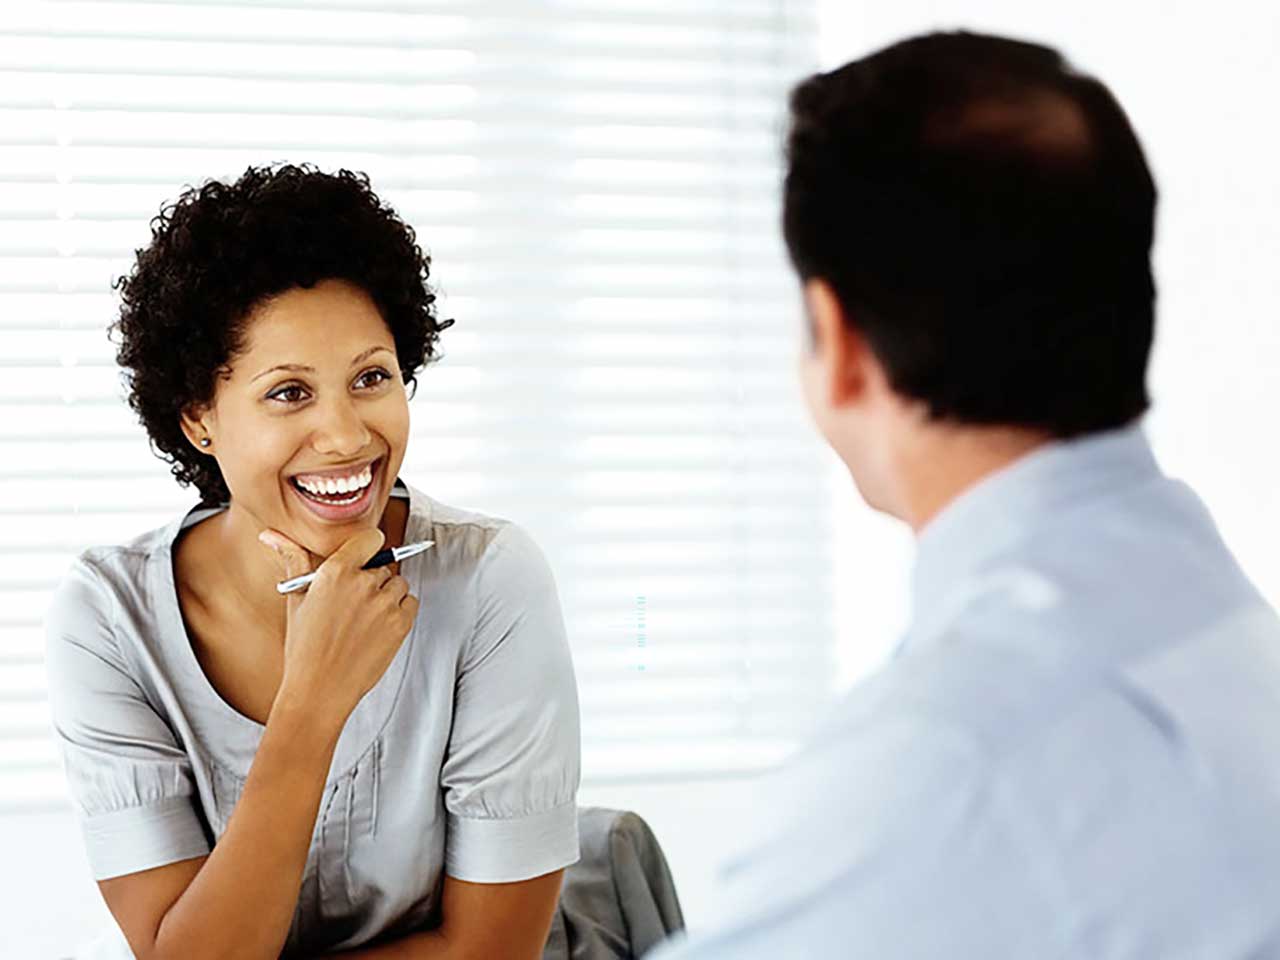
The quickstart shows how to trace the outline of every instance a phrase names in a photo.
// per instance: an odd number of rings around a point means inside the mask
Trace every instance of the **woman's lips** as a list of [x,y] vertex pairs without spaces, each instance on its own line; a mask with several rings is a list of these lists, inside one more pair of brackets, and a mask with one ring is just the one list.
[[310,471],[301,471],[294,474],[290,479],[307,478],[316,478],[335,479],[341,477],[352,477],[362,473],[364,469],[372,467],[381,457],[368,460],[357,465],[352,465],[345,467],[339,467]]
[[323,503],[307,496],[297,487],[292,478],[287,481],[288,486],[299,500],[315,515],[321,519],[330,522],[345,522],[359,517],[371,506],[375,498],[374,494],[380,478],[382,465],[385,458],[380,458],[371,465],[371,481],[360,492],[359,499],[349,504],[335,504]]

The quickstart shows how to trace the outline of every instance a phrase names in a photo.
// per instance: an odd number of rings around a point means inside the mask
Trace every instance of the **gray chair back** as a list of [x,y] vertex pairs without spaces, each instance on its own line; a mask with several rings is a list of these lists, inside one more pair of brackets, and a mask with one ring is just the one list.
[[684,929],[684,919],[668,864],[649,826],[636,813],[585,806],[579,810],[580,860],[565,870],[560,899],[542,960],[629,960],[640,957],[671,934]]

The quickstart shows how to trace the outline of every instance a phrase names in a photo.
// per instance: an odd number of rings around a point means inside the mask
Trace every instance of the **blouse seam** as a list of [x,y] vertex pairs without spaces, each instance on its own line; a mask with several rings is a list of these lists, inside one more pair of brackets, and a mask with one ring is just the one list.
[[242,776],[221,761],[219,757],[211,751],[206,749],[201,751],[203,759],[212,766],[216,767],[236,781],[243,785],[247,782],[247,776]]
[[193,797],[189,795],[163,795],[154,799],[144,799],[138,803],[124,805],[107,809],[102,809],[91,813],[87,811],[82,813],[82,818],[86,821],[91,821],[106,817],[137,811],[153,811],[173,807],[181,810],[189,807]]
[[474,520],[438,520],[433,518],[432,526],[465,527],[472,527],[499,532],[512,524],[511,520],[499,517],[492,517],[490,522]]
[[457,820],[484,822],[506,822],[517,821],[550,814],[570,806],[576,806],[578,800],[574,797],[546,808],[533,810],[513,815],[499,816],[476,816],[459,814],[449,811],[449,816]]
[[[475,570],[473,596],[473,625],[468,643],[461,650],[464,663],[467,659],[466,654],[479,632],[479,620],[481,608],[481,588],[484,569],[492,554],[503,549],[503,545],[498,543],[504,533],[515,526],[514,521],[506,521],[496,529],[494,536],[489,540],[477,561]],[[495,644],[491,650],[475,662],[470,664],[468,670],[473,670],[491,656],[500,644]],[[462,662],[458,667],[461,671]]]
[[108,640],[114,650],[128,669],[129,678],[138,688],[150,707],[158,713],[165,721],[166,727],[170,726],[166,716],[152,703],[140,678],[143,674],[130,652],[119,642],[121,620],[119,599],[107,586],[107,578],[101,568],[88,557],[81,555],[80,560],[86,568],[92,571],[95,589],[105,598],[107,607],[109,635]]

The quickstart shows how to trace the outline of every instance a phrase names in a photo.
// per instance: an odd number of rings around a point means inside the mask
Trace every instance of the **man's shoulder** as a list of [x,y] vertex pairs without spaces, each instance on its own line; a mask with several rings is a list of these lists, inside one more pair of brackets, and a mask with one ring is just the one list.
[[1280,823],[1280,777],[1270,759],[1280,753],[1280,736],[1266,718],[1280,712],[1280,619],[1262,603],[1223,614],[1164,645],[1146,646],[1133,656],[1065,658],[1025,637],[1022,645],[955,633],[925,652],[901,656],[841,699],[784,776],[822,798],[810,804],[809,816],[844,806],[857,812],[868,833],[857,842],[888,846],[915,845],[910,825],[935,821],[941,801],[965,805],[964,818],[1042,848],[1067,870],[1086,876],[1089,867],[1072,859],[1086,846],[1078,825],[1092,823],[1089,843],[1125,851],[1130,860],[1146,862],[1126,839],[1167,828],[1192,846],[1191,833],[1208,849],[1232,846],[1218,825],[1228,818],[1240,823],[1246,807],[1260,831]]
[[[904,844],[915,846],[930,829],[944,826],[949,814],[966,808],[968,816],[994,776],[1000,757],[987,730],[996,726],[974,707],[977,701],[962,675],[949,670],[947,656],[897,658],[841,695],[803,744],[760,784],[758,809],[766,811],[737,857],[726,864],[728,875],[762,858],[782,867],[790,863],[799,872],[791,881],[806,886],[820,883],[823,872],[844,870]],[[971,659],[966,670],[974,678],[982,671]]]
[[1035,737],[1075,700],[1086,695],[1090,678],[1082,671],[993,637],[973,634],[967,627],[956,627],[927,651],[908,651],[852,687],[836,701],[811,739],[817,744],[840,745],[856,753],[868,745],[907,731],[918,740],[947,745],[993,764],[1015,744]]
[[1269,605],[1259,602],[1225,607],[1203,615],[1200,623],[1130,641],[1115,634],[1082,635],[1074,622],[1057,623],[1053,617],[1004,616],[1000,621],[975,615],[958,621],[926,649],[909,650],[845,693],[816,732],[816,741],[858,752],[861,743],[886,737],[908,724],[920,740],[960,743],[994,770],[1016,766],[1019,757],[1043,752],[1065,738],[1104,725],[1107,735],[1088,744],[1094,758],[1119,751],[1118,763],[1129,763],[1139,741],[1145,750],[1186,757],[1188,750],[1210,750],[1210,741],[1240,734],[1266,710],[1280,709],[1280,619]]
[[[1208,652],[1179,647],[1175,656],[1071,669],[1036,655],[1010,656],[1006,645],[953,636],[925,653],[900,657],[844,695],[804,746],[755,793],[765,814],[723,876],[733,916],[724,927],[725,956],[751,956],[740,941],[830,943],[831,924],[847,924],[839,936],[870,945],[891,936],[920,947],[911,955],[935,955],[966,944],[973,955],[1038,954],[1071,941],[1081,931],[1060,925],[1073,916],[1112,922],[1121,906],[1150,897],[1160,908],[1136,912],[1124,922],[1141,931],[1164,908],[1183,910],[1209,878],[1225,900],[1242,893],[1230,865],[1280,864],[1280,843],[1257,844],[1280,820],[1275,802],[1251,801],[1244,849],[1233,834],[1242,824],[1229,785],[1244,783],[1250,796],[1280,797],[1280,777],[1262,770],[1280,742],[1251,748],[1246,736],[1252,711],[1204,710],[1192,672],[1204,666]],[[1252,623],[1221,623],[1209,646],[1252,634],[1231,673],[1260,662],[1274,627],[1260,611]],[[743,916],[774,918],[747,930]]]
[[[831,925],[852,924],[859,928],[852,940],[868,947],[880,937],[903,937],[900,923],[954,906],[955,883],[984,881],[986,893],[1001,882],[999,872],[1036,857],[1025,846],[1020,811],[1000,795],[998,763],[941,665],[902,657],[844,694],[803,747],[753,791],[760,814],[736,855],[723,865],[725,907],[723,956],[764,956],[763,952],[746,952],[744,939],[780,946],[784,931],[818,955],[831,955],[852,932]],[[929,949],[912,955],[933,955],[944,946],[929,939]],[[743,917],[758,918],[747,931]],[[1036,904],[1044,905],[1043,892],[1035,892]]]

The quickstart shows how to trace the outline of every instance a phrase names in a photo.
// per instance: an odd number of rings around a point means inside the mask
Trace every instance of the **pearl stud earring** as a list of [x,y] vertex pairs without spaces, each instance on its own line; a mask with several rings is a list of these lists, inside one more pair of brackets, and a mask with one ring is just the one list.
[[210,438],[206,437],[201,438],[199,442],[202,447],[208,447],[211,442]]

